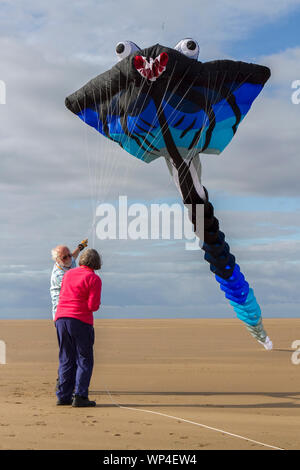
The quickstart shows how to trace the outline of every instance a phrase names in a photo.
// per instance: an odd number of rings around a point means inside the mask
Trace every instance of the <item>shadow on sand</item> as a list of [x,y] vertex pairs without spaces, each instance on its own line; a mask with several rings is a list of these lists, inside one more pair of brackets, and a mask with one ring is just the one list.
[[90,390],[91,395],[109,395],[117,397],[123,397],[124,395],[135,396],[180,396],[184,397],[188,396],[201,397],[210,397],[217,396],[232,397],[234,402],[234,397],[247,397],[251,396],[272,398],[279,399],[289,399],[294,401],[282,402],[262,403],[238,404],[234,403],[230,404],[186,403],[181,404],[181,403],[166,404],[162,403],[129,403],[119,402],[108,404],[98,404],[97,407],[112,407],[116,406],[133,407],[137,407],[164,408],[168,407],[185,408],[193,407],[198,408],[255,408],[259,408],[263,409],[270,408],[300,408],[300,403],[296,403],[295,400],[300,400],[300,392],[183,392],[133,391],[108,391],[95,391]]

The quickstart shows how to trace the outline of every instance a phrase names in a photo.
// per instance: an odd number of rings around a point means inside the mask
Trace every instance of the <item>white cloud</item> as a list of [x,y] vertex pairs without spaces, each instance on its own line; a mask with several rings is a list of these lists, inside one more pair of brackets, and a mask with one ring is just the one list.
[[278,53],[267,56],[263,56],[262,59],[265,64],[271,68],[272,72],[272,76],[270,82],[273,85],[280,85],[285,87],[288,85],[290,85],[293,80],[300,79],[300,45],[299,47],[289,48],[285,50]]

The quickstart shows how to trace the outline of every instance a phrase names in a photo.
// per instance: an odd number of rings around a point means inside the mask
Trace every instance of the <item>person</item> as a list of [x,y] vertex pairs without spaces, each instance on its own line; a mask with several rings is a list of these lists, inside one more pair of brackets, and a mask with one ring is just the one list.
[[102,281],[95,271],[101,269],[102,262],[101,257],[95,249],[87,249],[79,258],[79,267],[71,269],[64,274],[57,308],[55,316],[55,323],[59,346],[59,380],[56,394],[58,399],[56,405],[71,405],[75,407],[81,407],[96,406],[96,403],[88,399],[88,390],[93,369],[94,323],[93,313],[99,309],[101,300]]
[[68,247],[64,245],[59,245],[52,249],[51,252],[52,258],[55,262],[52,272],[51,277],[50,287],[50,291],[52,303],[52,316],[54,321],[55,315],[60,293],[62,280],[65,273],[72,268],[76,268],[76,259],[81,251],[88,245],[88,239],[84,239],[79,243],[77,248],[71,253]]

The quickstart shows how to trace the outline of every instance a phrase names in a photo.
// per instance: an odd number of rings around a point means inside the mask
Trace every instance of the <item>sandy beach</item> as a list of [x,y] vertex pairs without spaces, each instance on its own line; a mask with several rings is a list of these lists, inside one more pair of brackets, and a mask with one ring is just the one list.
[[252,338],[241,323],[234,319],[192,319],[100,320],[95,320],[95,365],[90,390],[90,398],[97,400],[97,407],[88,409],[56,406],[55,386],[58,363],[58,349],[55,327],[50,320],[0,320],[0,339],[6,343],[6,364],[0,365],[0,449],[203,449],[300,449],[300,366],[292,363],[292,342],[300,338],[300,319],[266,319],[265,325],[274,343],[274,350],[268,353]]

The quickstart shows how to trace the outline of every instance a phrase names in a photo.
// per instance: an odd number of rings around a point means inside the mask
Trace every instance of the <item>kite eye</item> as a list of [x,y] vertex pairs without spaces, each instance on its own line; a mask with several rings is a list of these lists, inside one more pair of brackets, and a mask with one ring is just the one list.
[[140,50],[140,48],[134,43],[130,41],[121,41],[123,42],[119,42],[116,46],[116,53],[119,61],[123,59],[132,53]]
[[190,38],[187,38],[182,40],[176,45],[174,49],[180,52],[190,58],[195,59],[197,60],[199,53],[199,47],[198,43],[194,40]]

